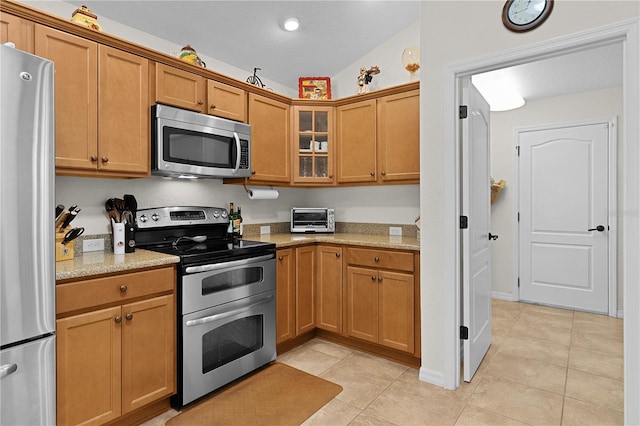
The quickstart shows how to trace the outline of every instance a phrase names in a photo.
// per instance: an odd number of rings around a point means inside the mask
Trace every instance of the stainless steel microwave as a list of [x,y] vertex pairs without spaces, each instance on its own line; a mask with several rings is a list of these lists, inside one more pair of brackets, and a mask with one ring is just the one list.
[[157,104],[151,107],[152,137],[152,154],[151,169],[153,175],[189,178],[236,178],[250,177],[251,128],[247,124],[164,105]]
[[299,208],[295,207],[291,209],[291,233],[335,233],[335,214],[334,209],[328,208]]

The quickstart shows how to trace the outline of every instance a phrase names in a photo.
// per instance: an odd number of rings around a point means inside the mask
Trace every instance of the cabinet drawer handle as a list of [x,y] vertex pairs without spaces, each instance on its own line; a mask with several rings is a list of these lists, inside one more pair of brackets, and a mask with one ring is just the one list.
[[125,293],[128,289],[129,288],[125,285],[121,285],[119,289],[121,293]]
[[103,163],[108,163],[109,159],[107,158],[109,157],[103,156],[101,159]]
[[133,314],[131,313],[127,313],[125,317],[128,321],[132,320],[133,316]]
[[122,319],[120,316],[116,316],[114,319],[115,323],[119,323],[117,324],[121,323]]
[[216,104],[211,104],[210,107],[210,109],[215,109],[216,108]]
[[97,162],[98,158],[97,155],[92,155],[90,158],[91,161],[93,162]]
[[377,262],[379,262],[380,258],[379,260],[379,257],[375,256],[377,257],[374,257],[374,261]]

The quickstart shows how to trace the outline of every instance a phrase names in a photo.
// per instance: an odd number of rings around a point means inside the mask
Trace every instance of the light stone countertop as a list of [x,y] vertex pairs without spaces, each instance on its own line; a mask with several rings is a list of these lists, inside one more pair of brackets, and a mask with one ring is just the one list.
[[175,264],[180,261],[180,257],[139,249],[132,253],[127,253],[119,255],[114,255],[111,251],[88,252],[69,260],[61,261],[56,262],[56,281],[88,277],[96,275],[102,275],[151,267]]
[[[110,251],[84,253],[69,260],[56,262],[56,281],[91,277],[95,275],[102,275],[179,263],[179,257],[136,248],[135,252],[122,255],[115,255]],[[243,239],[275,243],[277,248],[292,247],[305,244],[324,243],[364,246],[374,248],[407,250],[412,251],[420,251],[419,241],[416,237],[350,233],[322,234],[303,234],[276,233],[247,236]]]
[[420,251],[420,244],[418,238],[406,236],[396,236],[372,234],[345,233],[327,234],[301,234],[278,233],[274,234],[268,234],[245,236],[243,239],[275,243],[277,248],[316,243],[326,243],[352,245],[365,246],[375,248],[397,249],[415,251]]

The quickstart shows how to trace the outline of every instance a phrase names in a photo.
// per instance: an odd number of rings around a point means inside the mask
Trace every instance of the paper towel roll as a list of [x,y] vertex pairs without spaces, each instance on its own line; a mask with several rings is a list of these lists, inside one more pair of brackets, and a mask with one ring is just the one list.
[[256,200],[265,199],[277,199],[279,196],[279,191],[274,189],[248,189],[247,191],[249,199],[258,199]]

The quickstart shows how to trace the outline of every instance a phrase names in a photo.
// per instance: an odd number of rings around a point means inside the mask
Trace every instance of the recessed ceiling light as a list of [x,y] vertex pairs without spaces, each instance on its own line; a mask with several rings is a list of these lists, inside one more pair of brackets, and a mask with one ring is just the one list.
[[296,31],[299,27],[299,22],[297,18],[293,17],[288,17],[290,18],[286,18],[283,25],[285,30],[288,31]]

